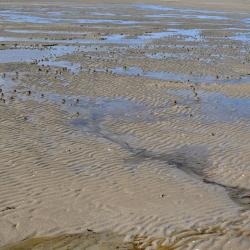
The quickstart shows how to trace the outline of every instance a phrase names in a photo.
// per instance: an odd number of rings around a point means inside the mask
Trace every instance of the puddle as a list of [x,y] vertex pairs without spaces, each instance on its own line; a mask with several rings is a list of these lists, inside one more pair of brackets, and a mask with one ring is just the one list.
[[198,29],[170,29],[166,31],[148,33],[141,35],[136,36],[132,38],[126,35],[122,34],[112,34],[104,36],[99,39],[83,39],[79,38],[69,39],[59,39],[37,38],[4,37],[0,37],[0,42],[35,42],[44,43],[42,42],[50,43],[54,43],[75,44],[73,43],[82,44],[93,44],[91,43],[99,44],[114,43],[121,44],[125,44],[129,45],[146,43],[146,42],[159,39],[177,37],[181,40],[188,41],[202,41],[205,39],[201,35],[201,31]]
[[153,32],[147,33],[133,37],[129,37],[126,35],[115,34],[104,37],[106,43],[107,42],[119,43],[132,44],[138,44],[145,43],[152,40],[156,40],[164,38],[169,38],[178,36],[182,39],[186,41],[201,41],[202,39],[199,29],[191,29],[187,30],[181,29],[170,29],[166,31],[157,32]]
[[194,107],[197,107],[204,116],[204,118],[208,120],[228,122],[234,121],[236,122],[240,120],[250,120],[250,98],[244,98],[230,97],[219,93],[213,92],[200,91],[196,91],[200,99],[199,103],[195,100],[193,92],[190,90],[169,90],[168,93],[184,98],[177,101],[181,105],[190,105]]
[[52,20],[55,22],[59,22],[60,19],[52,18],[39,17],[39,16],[28,15],[20,14],[14,11],[13,12],[9,11],[11,12],[0,12],[0,17],[2,18],[1,22],[3,21],[21,23],[31,23],[44,24],[48,24],[53,23]]
[[195,19],[212,20],[217,20],[215,21],[222,20],[229,20],[229,18],[224,16],[220,16],[202,15],[192,15],[174,14],[147,14],[149,15],[145,15],[145,17],[156,18],[168,18],[185,19]]
[[153,115],[151,115],[150,109],[143,105],[129,100],[121,97],[113,98],[97,97],[77,96],[67,96],[58,94],[50,93],[43,92],[44,96],[42,99],[41,93],[37,93],[33,92],[31,96],[18,96],[23,100],[34,100],[40,102],[48,101],[61,106],[65,110],[70,113],[74,113],[75,115],[78,111],[80,116],[75,122],[80,125],[86,123],[98,123],[102,122],[105,118],[110,117],[117,119],[125,119],[131,121],[145,121],[149,121],[153,120]]
[[225,14],[230,12],[218,11],[209,10],[195,9],[182,8],[172,7],[168,7],[159,5],[155,5],[145,4],[139,3],[141,4],[134,4],[133,6],[138,9],[144,10],[161,11],[175,12],[186,13],[195,13],[212,14]]
[[63,24],[67,23],[74,24],[109,24],[128,25],[145,23],[149,23],[145,21],[128,20],[114,19],[93,19],[71,18],[62,18],[48,17],[50,16],[45,17],[37,16],[29,14],[26,14],[22,12],[13,11],[9,10],[11,11],[0,11],[0,18],[1,16],[0,22],[6,21],[5,22],[23,23],[44,24]]
[[13,90],[13,88],[15,88],[20,83],[19,80],[16,79],[16,73],[14,73],[12,72],[7,74],[5,73],[0,74],[0,87],[4,93],[6,90],[7,92]]
[[0,63],[5,63],[24,62],[31,62],[36,59],[39,60],[43,58],[48,55],[49,55],[48,51],[36,49],[9,49],[5,50],[1,50],[0,55]]
[[157,5],[141,4],[135,4],[134,7],[136,7],[138,9],[147,10],[166,11],[174,11],[177,9],[175,8],[168,7]]
[[170,29],[169,31],[171,32],[171,36],[177,36],[184,37],[184,40],[187,41],[203,41],[204,39],[204,38],[201,34],[201,30],[197,29]]
[[201,35],[200,34],[200,30],[196,29],[191,29],[187,30],[181,29],[168,29],[167,31],[155,32],[146,33],[142,35],[139,35],[133,38],[128,38],[128,36],[124,35],[114,35],[107,38],[107,41],[112,41],[118,43],[134,44],[138,44],[145,43],[152,40],[156,40],[164,38],[170,38],[174,37],[179,36],[180,39],[187,41],[197,41],[197,40],[201,41],[202,39]]
[[[136,4],[135,3],[134,8],[142,10],[142,11],[146,11],[145,17],[154,18],[164,18],[187,19],[196,19],[204,21],[214,21],[221,22],[223,21],[222,25],[228,25],[225,22],[226,21],[240,22],[243,25],[248,25],[250,24],[249,13],[244,13],[224,11],[209,10],[199,9],[177,8],[178,7],[169,7],[157,5],[140,4]],[[232,24],[228,24],[230,25],[234,25]]]
[[49,66],[53,67],[66,68],[69,72],[73,73],[77,73],[80,71],[80,67],[81,67],[80,63],[74,63],[67,61],[57,61],[56,58],[64,55],[71,54],[79,50],[79,48],[72,46],[53,46],[49,48],[39,49],[16,48],[12,49],[1,50],[0,57],[0,64],[3,63],[21,63],[25,62],[25,63],[37,61],[38,65]]
[[70,111],[79,112],[82,116],[87,118],[90,122],[98,122],[102,121],[105,117],[111,117],[117,119],[124,119],[132,121],[139,120],[144,120],[152,118],[149,111],[146,107],[141,104],[136,103],[122,98],[108,99],[109,98],[99,97],[93,99],[86,97],[81,97],[78,104],[74,106],[69,106]]
[[117,16],[117,14],[109,12],[89,12],[85,14],[96,16]]
[[[125,34],[112,34],[101,37],[98,39],[71,38],[60,39],[38,38],[14,37],[0,37],[0,42],[23,42],[46,43],[51,43],[74,44],[104,44],[113,43],[129,45],[142,45],[148,42],[165,38],[165,39],[174,38],[178,41],[191,42],[200,42],[205,43],[206,37],[202,33],[203,29],[178,29],[169,29],[165,31],[155,32],[151,32],[136,36],[132,37]],[[65,34],[86,35],[87,33],[74,32],[54,31],[49,31],[29,30],[5,30],[12,33],[31,34]],[[224,39],[228,40],[245,42],[249,43],[250,39],[250,33],[237,32],[233,35],[228,37],[216,37],[219,39],[224,40]],[[201,47],[206,47],[206,44],[202,44]],[[224,29],[228,31],[228,28]]]
[[247,24],[250,24],[250,18],[245,18],[242,20],[245,24],[249,25]]
[[136,44],[146,43],[147,41],[156,40],[164,38],[169,38],[178,36],[181,40],[190,41],[200,41],[204,39],[201,35],[201,31],[198,29],[191,29],[187,30],[183,29],[169,29],[166,31],[156,32],[152,32],[141,35],[139,35],[134,38],[128,38],[128,36],[124,35],[113,35],[107,36],[106,41],[111,42],[117,43]]
[[117,16],[128,17],[132,16],[129,14],[119,13],[103,12],[88,12],[85,14],[93,16]]
[[148,40],[155,40],[165,38],[169,38],[179,36],[185,40],[186,41],[201,40],[200,30],[196,29],[185,30],[183,29],[168,29],[167,31],[157,32],[148,33],[143,35],[140,35],[136,37],[136,40],[141,42],[144,41],[144,42]]
[[234,40],[234,41],[238,41],[250,44],[250,32],[246,33],[237,33],[233,36],[228,37],[227,39]]
[[113,68],[112,71],[113,73],[121,75],[134,76],[146,77],[149,78],[162,80],[177,81],[186,82],[187,80],[187,76],[170,72],[165,72],[149,71],[145,71],[142,69],[138,67],[131,67],[127,68],[117,67],[118,68]]
[[8,32],[20,34],[51,34],[72,35],[85,35],[88,33],[84,32],[78,32],[62,31],[58,31],[42,30],[23,30],[19,29],[21,30],[11,29],[7,29],[4,31]]
[[131,67],[127,68],[121,67],[117,67],[112,69],[112,72],[115,74],[129,76],[137,76],[155,79],[162,80],[173,81],[184,82],[201,83],[205,83],[212,84],[210,83],[227,84],[248,83],[250,83],[250,76],[240,77],[242,78],[236,79],[216,79],[216,77],[205,75],[206,76],[201,76],[189,75],[171,72],[155,71],[145,71],[142,69],[138,67]]
[[[1,50],[0,57],[0,63],[6,63],[25,62],[31,62],[35,60],[40,60],[45,58],[49,58],[61,56],[73,53],[76,49],[76,47],[72,46],[53,46],[49,48],[38,49],[34,48],[35,49],[19,48],[15,48],[11,49]],[[48,63],[50,62],[45,62]]]
[[121,25],[126,25],[139,24],[143,24],[143,23],[145,24],[150,22],[144,21],[139,21],[127,20],[123,20],[107,19],[78,19],[76,23],[85,24],[83,23],[90,24],[101,24],[105,23]]

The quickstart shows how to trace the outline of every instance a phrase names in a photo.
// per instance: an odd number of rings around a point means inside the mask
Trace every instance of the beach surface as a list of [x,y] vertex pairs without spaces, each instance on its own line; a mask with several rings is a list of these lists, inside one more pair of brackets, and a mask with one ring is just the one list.
[[70,249],[103,250],[113,249],[148,250],[250,250],[250,1],[237,1],[192,0],[166,1],[135,0],[115,1],[108,0],[80,1],[51,1],[12,0],[0,2],[0,200],[0,250]]

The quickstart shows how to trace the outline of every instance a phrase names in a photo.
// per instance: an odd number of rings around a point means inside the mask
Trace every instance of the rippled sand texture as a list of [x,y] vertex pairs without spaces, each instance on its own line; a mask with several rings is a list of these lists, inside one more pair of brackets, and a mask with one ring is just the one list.
[[[101,250],[124,249],[135,250],[144,249],[148,246],[142,246],[142,238],[138,237],[132,242],[125,243],[123,240],[124,236],[120,236],[110,233],[101,233],[87,232],[89,233],[81,234],[63,235],[59,236],[49,237],[36,238],[22,241],[22,242],[15,245],[10,245],[2,248],[2,250],[13,250],[44,249],[50,250],[55,249],[82,249]],[[170,247],[157,247],[157,249],[162,250],[170,250],[174,248]]]
[[111,249],[206,250],[250,250],[250,42],[250,5],[244,1],[226,1],[222,2],[188,0],[175,2],[127,1],[116,3],[105,1],[42,2],[25,0],[0,2],[0,201],[0,250],[21,249]]

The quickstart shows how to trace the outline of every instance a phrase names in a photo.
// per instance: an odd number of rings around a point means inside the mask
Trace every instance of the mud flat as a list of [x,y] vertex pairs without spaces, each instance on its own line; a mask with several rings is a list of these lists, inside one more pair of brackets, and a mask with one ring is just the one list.
[[125,1],[117,3],[108,0],[102,1],[47,1],[12,0],[0,2],[0,196],[0,250],[55,249],[109,249],[207,250],[250,249],[250,38],[250,6],[244,1],[175,1]]

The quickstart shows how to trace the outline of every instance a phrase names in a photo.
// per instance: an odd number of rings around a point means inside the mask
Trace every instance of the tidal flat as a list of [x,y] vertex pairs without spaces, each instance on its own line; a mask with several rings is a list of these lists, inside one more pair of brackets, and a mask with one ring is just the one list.
[[141,250],[246,250],[250,249],[250,34],[250,4],[244,1],[222,0],[144,1],[128,0],[116,2],[109,0],[38,1],[24,0],[0,1],[0,201],[0,250],[7,250],[64,250],[110,250],[114,249]]

